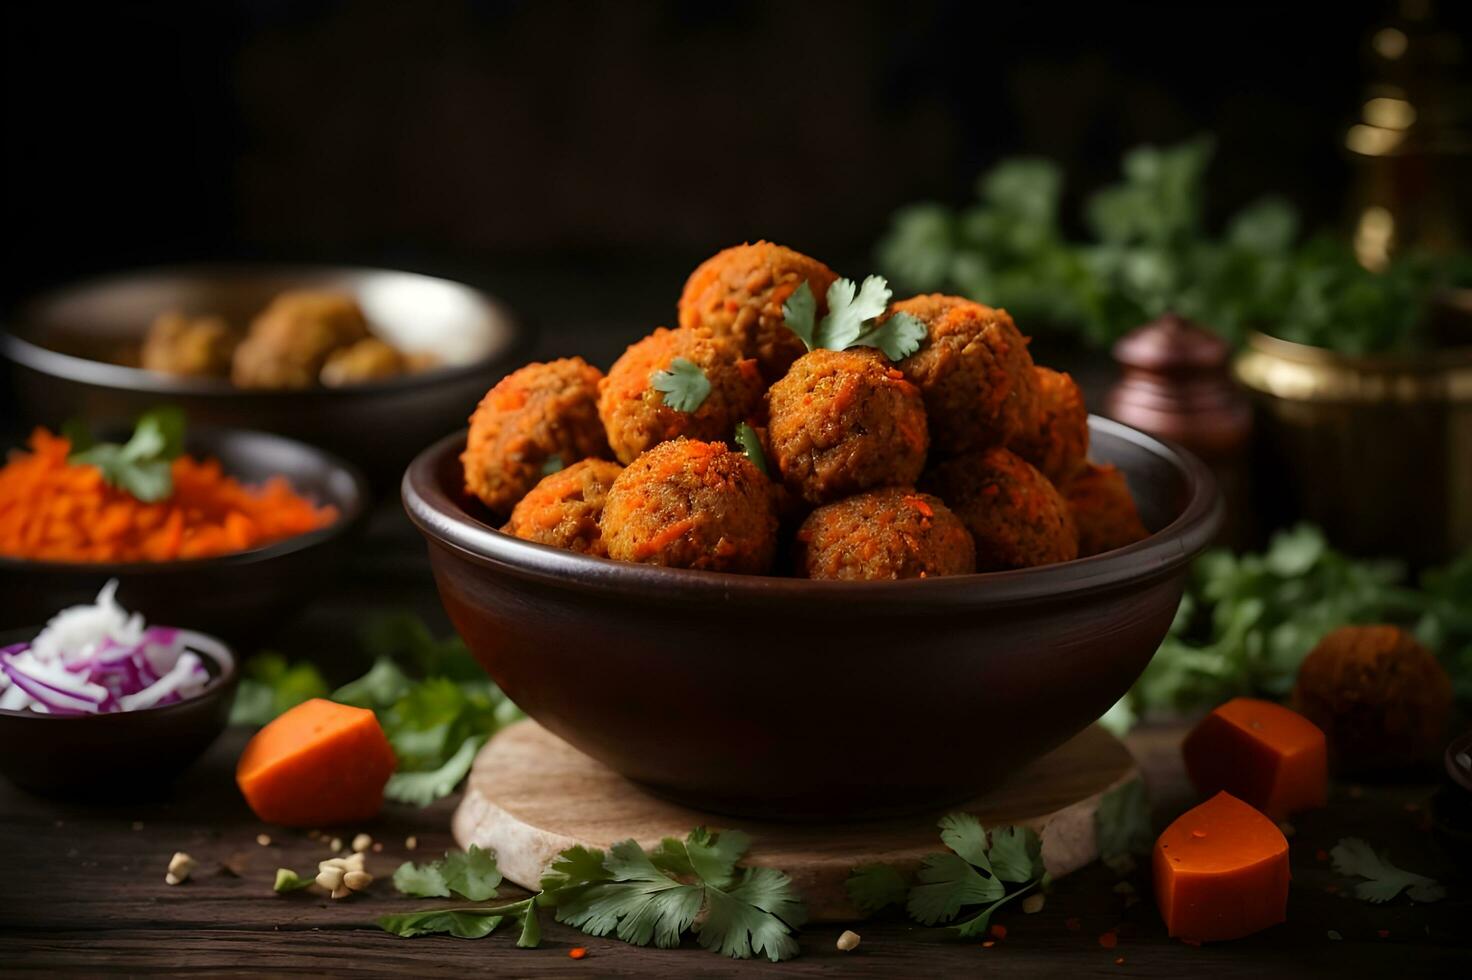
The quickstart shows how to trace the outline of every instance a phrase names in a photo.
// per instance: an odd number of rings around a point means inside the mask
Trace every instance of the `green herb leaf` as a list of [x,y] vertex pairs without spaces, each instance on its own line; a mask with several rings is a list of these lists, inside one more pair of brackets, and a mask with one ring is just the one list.
[[315,879],[309,878],[303,879],[293,870],[285,868],[278,868],[276,874],[273,886],[273,890],[278,893],[289,893],[309,887]]
[[711,390],[710,382],[700,367],[684,357],[677,357],[672,360],[668,369],[655,372],[651,375],[650,383],[653,388],[663,393],[663,403],[678,411],[688,413],[696,411],[705,401]]
[[231,710],[230,724],[262,726],[287,710],[307,700],[327,696],[329,689],[316,667],[306,661],[291,666],[280,653],[264,652],[250,659],[244,667],[235,702]]
[[380,656],[366,674],[337,689],[331,696],[331,700],[344,704],[377,710],[386,709],[408,694],[413,686],[413,682],[392,659]]
[[561,852],[549,866],[540,883],[543,894],[553,896],[592,884],[610,880],[611,876],[605,866],[605,855],[601,850],[586,848],[580,844]]
[[915,352],[927,337],[927,329],[921,320],[906,312],[896,312],[882,322],[868,328],[854,341],[852,346],[867,346],[879,349],[892,361],[902,360]]
[[493,853],[481,849],[473,843],[466,852],[447,852],[443,860],[442,869],[446,885],[454,892],[473,901],[483,901],[495,896],[502,878]]
[[856,287],[852,280],[840,278],[832,283],[827,292],[828,314],[819,325],[817,346],[835,350],[846,350],[857,342],[866,323],[883,314],[892,295],[884,277],[871,275],[865,278],[861,286]]
[[753,427],[745,422],[740,422],[736,425],[734,438],[744,453],[765,476],[771,477],[771,471],[759,436]]
[[865,864],[854,868],[845,885],[849,897],[860,910],[866,913],[873,913],[891,905],[904,904],[908,895],[909,885],[901,874],[889,864]]
[[85,452],[95,444],[95,439],[90,428],[84,420],[73,418],[64,422],[61,428],[61,434],[69,443],[70,451],[73,456]]
[[[953,812],[940,820],[941,839],[952,851],[925,856],[917,876],[918,883],[910,889],[906,908],[914,919],[928,926],[952,921],[966,906],[985,905],[989,907],[969,919],[952,927],[965,936],[984,932],[994,910],[1046,880],[1041,854],[1040,840],[1035,832],[1027,828],[999,827],[988,833],[973,815]],[[1004,881],[1025,886],[1008,893]]]
[[413,897],[427,898],[432,897],[450,897],[450,891],[446,883],[441,863],[437,861],[421,865],[406,861],[395,872],[392,879],[395,887],[400,893]]
[[554,453],[545,460],[540,471],[543,477],[549,476],[562,470],[566,465],[560,453]]
[[1005,883],[1023,883],[1034,880],[1042,875],[1041,841],[1037,833],[1030,829],[1011,826],[1004,826],[992,830],[990,834],[990,846],[987,853],[993,873]]
[[1134,779],[1103,794],[1094,819],[1099,856],[1106,860],[1125,854],[1143,855],[1151,852],[1154,839],[1151,826],[1148,801],[1143,780]]
[[[173,407],[160,407],[152,410],[139,418],[132,436],[126,444],[104,443],[91,444],[89,435],[85,449],[72,452],[68,460],[71,464],[96,466],[101,473],[104,481],[146,503],[161,501],[172,494],[172,461],[182,454],[185,422],[182,411]],[[72,432],[80,437],[80,432],[75,427]]]
[[816,299],[806,279],[791,295],[783,306],[784,322],[788,329],[800,338],[810,352],[817,347]]
[[728,891],[709,883],[705,893],[707,916],[697,931],[697,941],[705,948],[733,958],[745,959],[765,954],[770,961],[776,962],[796,956],[799,948],[790,931],[805,922],[805,910],[792,888],[790,878],[772,867],[746,868],[739,883]]
[[1393,899],[1403,891],[1415,902],[1434,902],[1446,896],[1446,889],[1432,878],[1402,870],[1394,865],[1382,855],[1376,853],[1364,840],[1357,838],[1344,838],[1331,851],[1334,869],[1342,874],[1368,878],[1355,886],[1356,897],[1372,903],[1384,903]]
[[476,754],[488,739],[488,735],[471,735],[460,744],[460,748],[436,769],[424,771],[396,771],[389,779],[384,789],[385,798],[425,806],[452,793],[469,772]]
[[445,933],[459,938],[478,939],[490,934],[505,921],[506,914],[498,909],[459,908],[434,910],[395,915],[381,916],[376,924],[385,931],[400,937],[410,937],[428,934]]

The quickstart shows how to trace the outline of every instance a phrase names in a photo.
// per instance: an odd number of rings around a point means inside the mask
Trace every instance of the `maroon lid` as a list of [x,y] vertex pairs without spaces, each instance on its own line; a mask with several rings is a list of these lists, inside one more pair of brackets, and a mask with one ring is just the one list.
[[1168,312],[1151,322],[1138,327],[1117,341],[1112,349],[1113,357],[1126,367],[1153,372],[1209,371],[1224,369],[1231,354],[1229,345],[1214,333],[1176,314]]

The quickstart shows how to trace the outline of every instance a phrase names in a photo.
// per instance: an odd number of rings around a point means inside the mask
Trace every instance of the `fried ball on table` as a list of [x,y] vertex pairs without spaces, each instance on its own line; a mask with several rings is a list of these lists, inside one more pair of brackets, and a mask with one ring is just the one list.
[[913,485],[923,471],[929,442],[926,413],[920,393],[879,351],[866,348],[841,351],[818,349],[802,356],[768,392],[769,434],[772,458],[787,489],[812,505],[820,505],[876,487]]
[[178,312],[168,312],[158,316],[151,325],[141,349],[141,364],[145,369],[173,375],[203,377],[229,377],[231,358],[239,339],[222,318],[215,316],[190,317]]
[[[705,441],[729,439],[737,423],[748,420],[760,407],[764,385],[755,361],[744,356],[732,342],[686,329],[660,329],[627,348],[600,384],[598,410],[616,458],[627,464],[655,444],[682,436]],[[669,370],[678,357],[698,366],[709,383],[709,393],[694,411],[682,411],[669,404],[669,395],[653,386],[655,375]]]
[[1037,468],[1057,486],[1061,486],[1086,463],[1089,444],[1088,414],[1081,391],[1070,375],[1037,365],[1034,369],[1037,395],[1035,411],[1023,431],[1008,447]]
[[1114,466],[1087,463],[1061,486],[1078,533],[1080,557],[1086,557],[1117,549],[1148,537],[1149,532],[1143,524],[1123,473]]
[[595,556],[606,556],[599,523],[609,489],[623,469],[619,464],[608,460],[590,458],[582,460],[545,477],[515,505],[504,531],[522,539]]
[[948,456],[1010,443],[1021,435],[1036,412],[1037,384],[1027,343],[1005,310],[996,309],[959,297],[933,294],[918,296],[893,304],[889,313],[906,312],[918,318],[927,328],[927,337],[916,352],[898,364],[905,376],[920,388],[929,417],[933,444],[938,455]]
[[880,580],[919,578],[970,573],[975,570],[975,551],[972,536],[958,517],[937,497],[908,488],[890,487],[858,494],[816,509],[804,522],[797,534],[798,572],[811,579]]
[[1078,555],[1078,539],[1068,507],[1060,493],[1038,470],[1008,449],[994,447],[951,459],[934,468],[922,483],[922,488],[940,497],[969,529],[975,542],[977,570],[988,571],[1038,566],[1073,560]]
[[331,352],[368,337],[367,323],[359,306],[351,296],[334,292],[290,291],[281,294],[252,322],[247,337],[235,350],[231,373],[232,380],[237,386],[251,388],[297,389],[315,386]]
[[576,357],[530,364],[505,377],[486,394],[471,417],[466,449],[461,456],[467,490],[497,514],[505,514],[548,473],[590,457],[609,458],[611,454],[596,410],[601,371]]
[[753,574],[770,571],[775,554],[778,522],[770,483],[746,456],[719,443],[680,438],[658,444],[629,465],[615,481],[606,498],[600,525],[608,557],[618,560],[674,567]]
[[819,261],[788,248],[764,241],[727,248],[698,266],[686,282],[678,304],[679,326],[732,340],[746,356],[755,358],[767,383],[775,382],[806,349],[802,341],[786,327],[782,305],[806,281],[817,302],[817,317],[827,315],[826,293],[838,275]]
[[337,349],[329,355],[321,371],[320,380],[323,385],[331,387],[342,387],[390,378],[406,373],[410,370],[410,362],[402,352],[377,337],[367,337],[348,346]]

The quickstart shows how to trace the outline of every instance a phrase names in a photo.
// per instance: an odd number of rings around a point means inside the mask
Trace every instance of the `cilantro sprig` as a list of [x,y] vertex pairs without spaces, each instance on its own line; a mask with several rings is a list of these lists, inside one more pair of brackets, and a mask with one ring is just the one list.
[[675,357],[667,369],[654,372],[650,377],[651,386],[662,393],[664,403],[677,411],[688,413],[694,412],[704,403],[711,390],[710,381],[700,367],[685,357]]
[[817,349],[844,350],[860,346],[880,349],[891,361],[900,360],[915,352],[927,334],[924,324],[909,313],[897,312],[881,322],[877,322],[887,308],[892,292],[883,276],[870,275],[858,286],[852,280],[841,278],[832,283],[826,293],[828,312],[820,321],[816,317],[817,301],[807,282],[803,282],[782,307],[787,327],[802,340],[809,351]]
[[1446,889],[1432,878],[1403,870],[1394,865],[1382,854],[1377,854],[1369,844],[1360,838],[1344,838],[1330,851],[1334,869],[1342,874],[1368,879],[1355,885],[1355,894],[1358,899],[1377,904],[1388,902],[1404,891],[1409,898],[1417,902],[1434,902],[1446,896]]
[[503,879],[494,854],[473,844],[465,851],[448,851],[441,859],[420,865],[405,861],[395,872],[393,878],[394,887],[404,894],[415,897],[450,897],[452,893],[473,901],[484,901],[495,897]]
[[685,933],[693,928],[698,943],[711,951],[742,959],[762,954],[774,962],[794,957],[799,949],[792,934],[806,921],[806,909],[785,874],[769,867],[737,867],[751,843],[747,834],[732,830],[715,833],[697,827],[682,841],[667,837],[650,853],[631,839],[614,844],[606,856],[600,851],[576,846],[560,855],[542,881],[543,892],[555,902],[557,919],[598,937],[612,934],[633,945],[677,946]]
[[74,465],[91,465],[97,467],[105,482],[122,490],[145,504],[167,499],[173,493],[172,462],[183,453],[185,415],[178,407],[165,406],[154,409],[139,417],[131,438],[124,444],[94,442],[85,427],[77,423],[68,423],[63,431],[72,443],[72,451],[67,463]]

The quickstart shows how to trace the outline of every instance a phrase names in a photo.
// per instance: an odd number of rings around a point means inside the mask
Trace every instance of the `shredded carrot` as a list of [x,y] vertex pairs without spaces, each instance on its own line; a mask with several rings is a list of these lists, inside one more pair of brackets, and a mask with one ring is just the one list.
[[105,483],[95,466],[69,464],[70,442],[38,428],[29,439],[30,452],[14,452],[0,471],[0,554],[25,559],[70,562],[164,561],[206,557],[245,550],[321,528],[337,518],[335,507],[320,507],[294,492],[284,478],[275,477],[259,487],[249,487],[224,474],[219,461],[181,456],[172,463],[173,493],[167,500],[147,504]]

